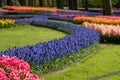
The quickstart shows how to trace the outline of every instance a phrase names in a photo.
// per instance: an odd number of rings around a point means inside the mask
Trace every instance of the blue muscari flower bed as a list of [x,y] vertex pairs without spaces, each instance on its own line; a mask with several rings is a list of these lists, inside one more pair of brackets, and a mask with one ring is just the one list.
[[[62,11],[58,11],[57,14],[64,14],[62,15],[66,14],[64,15],[68,14],[71,15],[69,14],[73,15],[71,14],[76,15],[82,15],[93,16],[102,15],[102,13],[100,12],[94,12],[88,11],[84,12],[86,11],[74,12],[68,12]],[[48,19],[55,20],[59,20],[64,21],[73,22],[73,17],[65,17],[52,15],[51,16],[50,15]],[[120,16],[120,12],[114,12],[114,15],[112,16]]]
[[[57,11],[58,14],[70,14],[83,15],[92,16],[103,15],[102,11],[95,11],[97,12],[91,11],[82,11],[76,12],[72,12],[68,11],[70,12],[64,11]],[[120,12],[119,11],[117,12],[113,12],[113,15],[116,16],[120,16]]]
[[39,15],[44,14],[42,12],[38,12],[30,11],[4,11],[0,12],[0,19],[16,19],[29,18]]
[[36,16],[34,15],[22,15],[18,16],[12,15],[12,16],[0,15],[0,19],[17,19],[30,18]]
[[[4,15],[17,14],[36,14],[36,12],[32,11],[1,11],[0,14]],[[40,12],[37,12],[37,14],[40,14]]]
[[98,15],[102,15],[102,13],[100,12],[93,12],[85,11],[73,12],[69,12],[61,11],[56,12],[59,14],[68,14],[81,15],[93,16]]
[[[85,11],[75,12],[68,12],[62,11],[58,11],[57,14],[64,14],[62,15],[66,14],[64,15],[68,14],[71,15],[69,14],[73,15],[71,14],[76,15],[85,15],[89,16],[102,15],[102,13],[98,12],[90,12],[86,11],[85,13]],[[64,21],[73,22],[73,18],[75,17],[67,17],[59,16],[55,16],[53,13],[52,15],[48,17],[48,19],[53,20],[59,20]]]
[[17,20],[16,18],[16,23],[25,22],[32,22],[34,26],[35,25],[37,26],[42,25],[47,26],[51,28],[51,27],[55,29],[61,30],[64,31],[62,30],[66,30],[71,33],[69,34],[65,37],[58,39],[56,39],[54,40],[41,43],[37,43],[36,45],[29,45],[22,47],[16,47],[10,48],[4,51],[2,51],[0,52],[0,56],[5,55],[9,55],[10,57],[15,56],[16,56],[20,59],[22,59],[28,62],[32,62],[36,64],[37,65],[41,66],[43,62],[44,63],[48,63],[52,61],[56,58],[61,59],[66,55],[71,55],[76,54],[74,53],[78,51],[82,48],[88,48],[89,46],[94,44],[100,40],[100,33],[98,31],[90,29],[83,27],[79,27],[75,25],[59,23],[50,21],[46,19],[51,15],[46,14],[44,15],[27,19],[19,19]]
[[51,19],[56,20],[60,20],[64,21],[73,22],[73,18],[71,17],[66,17],[56,16],[52,15],[51,17],[50,15],[48,19],[53,20]]

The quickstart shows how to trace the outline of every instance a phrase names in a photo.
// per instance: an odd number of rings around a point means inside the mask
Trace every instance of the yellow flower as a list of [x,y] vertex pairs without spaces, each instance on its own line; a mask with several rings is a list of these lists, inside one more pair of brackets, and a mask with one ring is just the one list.
[[3,29],[4,27],[7,28],[11,26],[14,26],[15,25],[15,21],[11,19],[0,19],[0,24]]

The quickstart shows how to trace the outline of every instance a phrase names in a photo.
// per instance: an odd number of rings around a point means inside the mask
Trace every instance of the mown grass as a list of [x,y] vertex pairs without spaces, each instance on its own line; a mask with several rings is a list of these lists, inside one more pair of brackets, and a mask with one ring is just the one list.
[[[99,51],[92,55],[88,57],[77,63],[73,64],[72,65],[68,67],[63,70],[55,72],[45,75],[41,75],[42,80],[114,80],[119,80],[120,78],[120,73],[115,75],[111,74],[108,73],[110,73],[115,71],[120,70],[120,45],[110,44],[101,44],[100,47]],[[98,78],[98,79],[96,77],[97,75],[97,77],[102,76],[102,78]],[[104,77],[103,75],[105,75],[108,74],[105,78]]]
[[18,26],[17,24],[15,28],[10,28],[0,29],[0,50],[4,50],[11,47],[16,46],[20,46],[31,45],[35,44],[39,42],[42,42],[52,40],[54,39],[63,37],[67,35],[68,34],[58,31],[47,28],[41,27],[37,27],[27,24],[19,24]]
[[1,6],[0,9],[1,10],[2,10]]
[[0,10],[4,10],[1,6],[0,9]]

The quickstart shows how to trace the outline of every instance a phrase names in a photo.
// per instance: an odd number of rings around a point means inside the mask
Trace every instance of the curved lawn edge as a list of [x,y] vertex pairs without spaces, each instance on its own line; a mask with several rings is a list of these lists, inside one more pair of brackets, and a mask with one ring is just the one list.
[[22,47],[10,48],[5,51],[0,52],[0,56],[5,55],[9,55],[10,57],[15,56],[16,56],[20,59],[22,59],[28,62],[32,62],[36,65],[40,66],[41,67],[43,65],[51,62],[55,60],[53,59],[61,59],[61,60],[65,57],[63,56],[69,55],[73,55],[74,53],[79,51],[80,49],[89,47],[89,46],[94,44],[100,40],[100,33],[98,31],[89,29],[84,27],[79,27],[75,25],[66,24],[54,22],[46,20],[48,16],[44,16],[44,15],[37,18],[35,16],[34,18],[26,19],[23,20],[23,19],[20,21],[21,20],[16,20],[16,22],[23,22],[27,21],[25,22],[33,22],[33,24],[38,25],[36,26],[43,25],[47,26],[51,28],[51,27],[56,29],[64,31],[66,30],[71,32],[72,33],[67,36],[60,39],[57,39],[50,41],[36,44],[36,45],[29,46],[29,45]]
[[39,42],[39,43],[47,41],[53,40],[57,38],[58,38],[58,39],[66,36],[67,34],[63,32],[55,30],[49,28],[41,27],[43,26],[39,27],[33,26],[34,25],[19,23],[21,24],[16,24],[14,28],[6,28],[0,29],[0,43],[1,41],[0,46],[1,44],[0,49],[0,51],[3,51],[9,48],[17,46],[18,47],[22,47],[28,45],[34,45]]
[[[71,22],[69,23],[76,25],[74,24],[78,25],[82,24],[82,27],[83,26],[88,28],[92,29],[93,26],[91,25],[92,26],[84,25],[83,25],[84,23],[83,22],[85,21],[79,21],[80,24],[74,22],[76,21],[73,21],[73,17],[69,17],[59,16],[52,15],[47,18],[50,20],[51,20],[55,21],[53,20],[58,21],[64,22],[63,21],[67,22]],[[101,34],[100,39],[100,43],[109,43],[120,44],[120,36],[118,35],[113,35],[107,34],[105,35]],[[117,33],[115,32],[111,30],[111,32]],[[101,33],[101,32],[99,29],[98,31]],[[110,18],[110,16],[107,17]],[[96,30],[98,29],[93,29]],[[119,34],[118,32],[117,34]],[[90,24],[90,23],[89,22],[89,24]],[[102,25],[103,25],[103,24],[102,23]],[[79,27],[80,27],[80,26],[79,25]],[[92,28],[90,28],[90,27],[91,27]],[[104,33],[104,30],[103,31]],[[109,34],[109,31],[108,32]]]
[[31,67],[31,71],[32,73],[36,73],[40,75],[43,74],[41,75],[45,75],[49,73],[55,72],[61,70],[62,70],[67,67],[71,65],[72,64],[74,64],[82,60],[86,57],[88,57],[92,55],[94,53],[99,49],[99,42],[94,43],[96,44],[91,45],[87,48],[80,49],[79,51],[74,53],[75,54],[69,55],[65,55],[62,60],[60,59],[55,59],[49,63],[45,64],[40,67],[36,66],[35,65],[34,63],[30,63]]

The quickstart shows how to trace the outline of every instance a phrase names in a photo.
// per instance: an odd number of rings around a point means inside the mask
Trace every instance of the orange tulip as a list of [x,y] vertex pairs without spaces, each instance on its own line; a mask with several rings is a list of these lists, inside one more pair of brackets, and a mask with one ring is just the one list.
[[115,25],[120,24],[120,18],[116,19],[106,18],[100,17],[96,17],[82,16],[78,16],[73,19],[73,20],[75,23],[84,22],[98,23],[101,24],[114,24]]
[[52,8],[42,7],[34,7],[22,6],[4,6],[3,8],[9,9],[12,10],[25,11],[35,11],[48,12],[56,12],[56,8]]

